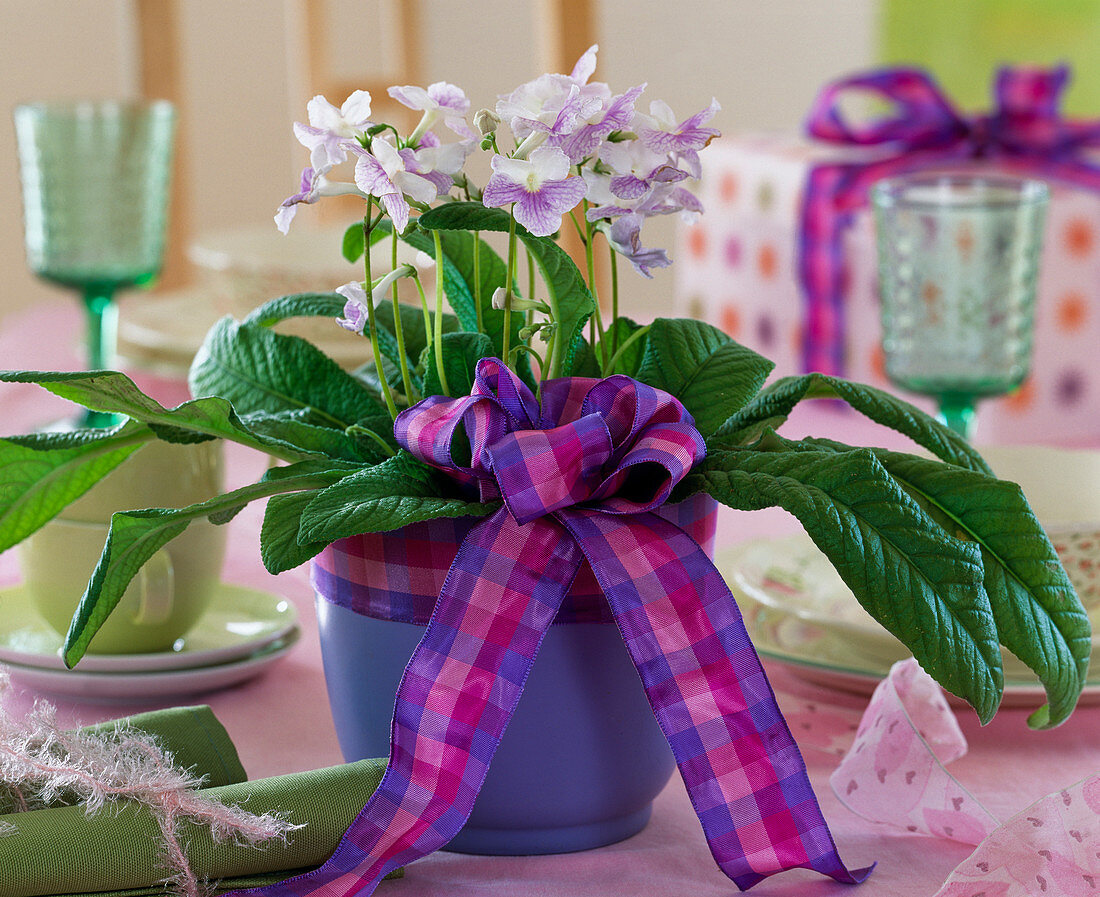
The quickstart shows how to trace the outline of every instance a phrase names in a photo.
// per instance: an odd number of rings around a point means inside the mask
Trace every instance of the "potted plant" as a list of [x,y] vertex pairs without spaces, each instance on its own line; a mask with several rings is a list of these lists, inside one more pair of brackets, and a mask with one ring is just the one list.
[[[194,400],[167,410],[116,372],[8,372],[3,381],[35,383],[93,409],[125,416],[115,428],[5,439],[0,445],[0,546],[16,544],[147,442],[228,439],[279,459],[258,482],[186,508],[119,511],[66,638],[64,659],[75,665],[140,565],[197,519],[225,523],[250,501],[267,500],[260,555],[273,573],[313,560],[335,711],[364,713],[360,637],[402,666],[388,777],[341,847],[342,855],[298,888],[349,874],[366,883],[446,842],[462,827],[545,634],[554,619],[600,630],[596,642],[556,644],[564,670],[615,662],[563,698],[564,680],[549,679],[549,700],[574,706],[619,678],[633,697],[612,696],[588,719],[589,731],[624,729],[620,745],[660,788],[672,765],[660,742],[670,742],[720,866],[743,888],[784,867],[808,866],[842,880],[858,880],[839,860],[732,598],[700,546],[712,539],[715,501],[746,511],[781,506],[797,518],[872,616],[904,642],[935,679],[990,720],[1002,694],[1001,644],[1035,670],[1050,700],[1028,720],[1035,728],[1057,725],[1071,713],[1084,680],[1090,649],[1089,621],[1019,487],[996,479],[977,452],[947,428],[891,394],[816,373],[766,382],[772,364],[702,321],[661,318],[643,326],[620,313],[618,259],[647,275],[670,262],[664,251],[642,245],[642,227],[649,216],[702,211],[683,183],[699,173],[698,154],[717,133],[707,125],[718,104],[680,122],[662,102],[639,112],[640,86],[619,94],[594,81],[595,47],[566,75],[542,75],[467,121],[468,101],[453,84],[391,88],[390,95],[423,116],[409,135],[371,118],[369,95],[357,91],[338,109],[317,96],[295,133],[312,155],[299,189],[275,216],[284,231],[301,206],[341,193],[362,197],[366,214],[344,234],[343,255],[364,265],[364,276],[329,294],[287,295],[212,328],[190,372]],[[798,401],[835,399],[911,438],[935,459],[819,439],[790,440],[777,431]],[[297,315],[329,317],[370,340],[363,367],[347,373],[307,341],[271,329]],[[380,279],[371,268],[371,245],[412,245],[435,263],[435,296],[425,296],[416,266],[396,264]],[[587,843],[603,843],[643,825],[651,797],[613,798],[629,821]],[[610,259],[611,291],[606,318],[594,296],[596,253]],[[537,778],[544,755],[535,736],[513,765]],[[584,274],[554,238],[575,229],[584,251]],[[582,777],[581,799],[597,802],[607,763]],[[493,174],[478,188],[468,156],[488,154]],[[419,288],[419,306],[399,303],[395,284],[406,279]],[[637,667],[660,729],[650,717],[631,667]],[[749,799],[759,812],[756,820],[730,807]],[[635,704],[620,721],[603,718],[628,700]],[[525,818],[537,811],[511,792]]]

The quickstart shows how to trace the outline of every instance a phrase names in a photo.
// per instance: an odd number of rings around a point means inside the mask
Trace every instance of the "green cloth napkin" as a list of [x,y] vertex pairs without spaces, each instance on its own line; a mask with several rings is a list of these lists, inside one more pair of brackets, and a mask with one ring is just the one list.
[[[189,771],[203,780],[203,787],[214,787],[246,781],[247,776],[234,745],[224,727],[207,705],[171,708],[149,712],[85,727],[81,731],[94,734],[111,732],[118,724],[128,725],[155,737],[159,745],[171,754],[175,766]],[[0,794],[0,814],[13,812],[16,808]],[[62,806],[72,803],[75,799],[62,797],[53,802],[52,806]]]
[[[247,782],[229,737],[207,708],[179,708],[132,718],[134,724],[159,733],[163,745],[174,752],[180,765],[190,764],[197,772],[236,780],[200,791],[226,804],[237,804],[256,814],[273,813],[290,822],[304,827],[288,833],[285,844],[277,841],[258,847],[214,843],[208,828],[184,822],[179,829],[194,874],[218,883],[218,891],[269,884],[319,865],[332,854],[345,831],[381,781],[385,760],[367,760],[335,767]],[[0,824],[11,823],[17,831],[0,839],[0,897],[31,897],[96,894],[123,897],[166,894],[165,885],[157,883],[166,875],[158,825],[147,808],[127,802],[107,808],[90,818],[80,806],[65,806],[0,816]]]

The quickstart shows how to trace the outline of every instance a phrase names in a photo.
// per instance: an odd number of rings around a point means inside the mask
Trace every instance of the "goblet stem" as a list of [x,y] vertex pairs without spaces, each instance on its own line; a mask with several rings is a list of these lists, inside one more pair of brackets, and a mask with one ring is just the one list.
[[[83,290],[83,300],[86,311],[87,331],[87,369],[92,370],[109,370],[115,368],[118,310],[114,297],[115,289],[114,284],[87,284]],[[114,413],[86,410],[81,421],[82,427],[105,428],[115,425],[119,419]]]
[[973,396],[968,394],[953,393],[939,396],[939,417],[942,422],[965,439],[970,442],[973,434],[976,402]]

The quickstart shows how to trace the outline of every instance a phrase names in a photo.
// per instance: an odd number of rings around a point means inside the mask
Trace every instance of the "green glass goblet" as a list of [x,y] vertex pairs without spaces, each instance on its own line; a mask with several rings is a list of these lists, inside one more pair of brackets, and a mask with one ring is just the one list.
[[972,435],[976,403],[982,398],[1007,393],[1021,384],[1030,370],[1038,265],[1049,193],[1044,182],[979,175],[910,175],[877,182],[871,192],[876,228],[885,367],[890,381],[905,389],[936,398],[941,420],[969,440]]
[[[114,367],[117,320],[116,291],[149,284],[159,272],[163,261],[175,121],[174,107],[166,101],[130,103],[113,100],[26,104],[16,108],[14,118],[23,191],[25,247],[29,266],[41,279],[81,292],[87,320],[86,364],[91,371]],[[102,427],[115,423],[115,415],[89,410],[81,422],[83,426]]]

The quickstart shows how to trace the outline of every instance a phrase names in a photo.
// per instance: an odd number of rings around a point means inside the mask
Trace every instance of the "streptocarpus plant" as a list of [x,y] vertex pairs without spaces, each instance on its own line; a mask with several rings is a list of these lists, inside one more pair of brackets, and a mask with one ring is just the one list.
[[[555,377],[626,375],[675,396],[692,415],[708,454],[678,487],[674,499],[703,491],[738,511],[780,506],[796,517],[873,617],[908,646],[933,678],[974,706],[983,722],[993,717],[1003,689],[1001,644],[1030,666],[1046,688],[1049,703],[1031,715],[1033,727],[1055,726],[1071,713],[1084,682],[1091,647],[1089,621],[1019,487],[996,479],[977,452],[952,432],[889,393],[815,373],[766,382],[773,364],[704,322],[664,317],[642,326],[621,313],[617,259],[624,258],[644,276],[670,263],[665,252],[642,245],[642,226],[651,216],[702,211],[684,183],[699,174],[698,154],[717,133],[707,125],[718,104],[681,121],[660,101],[638,112],[641,86],[617,95],[592,78],[595,47],[566,75],[543,75],[475,115],[470,128],[466,96],[452,84],[390,88],[392,97],[423,115],[409,135],[371,117],[369,95],[358,91],[338,109],[317,96],[294,133],[312,153],[298,192],[282,203],[275,220],[285,231],[301,206],[341,193],[362,197],[365,215],[344,234],[343,255],[364,265],[363,276],[330,293],[286,296],[269,302],[238,322],[226,317],[212,328],[190,372],[194,401],[166,410],[118,372],[8,372],[2,380],[33,383],[91,408],[125,416],[114,429],[15,437],[0,441],[0,548],[18,543],[145,443],[228,439],[280,460],[257,482],[188,508],[119,511],[66,639],[65,660],[74,665],[140,565],[198,517],[224,524],[250,501],[267,500],[260,554],[272,573],[298,566],[339,538],[445,516],[486,515],[496,510],[397,446],[393,418],[424,397],[466,395],[480,360],[499,356],[533,389]],[[909,437],[936,458],[811,438],[791,441],[778,431],[797,402],[840,398],[862,414]],[[329,317],[365,336],[363,367],[347,373],[308,341],[274,331],[273,324],[297,316]],[[395,264],[399,240],[435,260],[435,293],[425,296],[415,268]],[[606,321],[594,294],[596,253],[610,257],[611,293]],[[554,240],[559,229],[576,230],[585,252],[584,273]],[[383,240],[392,248],[392,269],[377,279],[367,249]],[[492,174],[480,189],[473,181],[468,157],[488,152]],[[407,278],[418,288],[419,306],[399,303],[395,284]],[[484,236],[502,240],[503,258]]]

